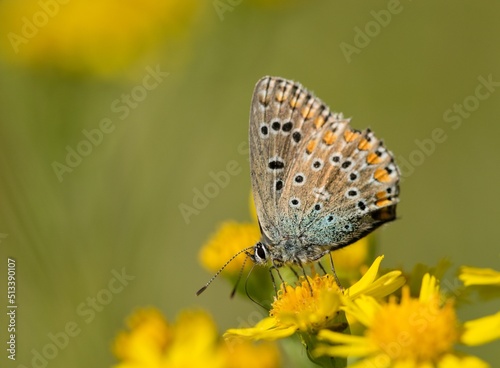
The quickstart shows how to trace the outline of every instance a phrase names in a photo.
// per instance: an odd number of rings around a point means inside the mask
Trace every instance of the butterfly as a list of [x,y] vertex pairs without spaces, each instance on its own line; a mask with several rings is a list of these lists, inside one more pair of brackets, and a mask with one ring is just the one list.
[[249,137],[252,189],[262,235],[260,242],[256,244],[252,258],[255,263],[260,264],[268,262],[277,267],[287,264],[301,265],[315,261],[332,251],[346,246],[360,239],[381,225],[395,219],[399,192],[399,170],[392,155],[369,129],[359,131],[350,127],[350,119],[344,118],[342,114],[332,112],[323,102],[299,84],[282,78],[264,77],[256,84],[251,106]]
[[382,225],[395,219],[399,193],[400,172],[392,154],[369,128],[361,131],[350,127],[350,120],[339,113],[332,112],[329,107],[298,83],[283,78],[266,76],[259,80],[255,87],[251,104],[249,131],[250,163],[252,189],[262,238],[252,247],[242,250],[258,265],[266,264],[276,269],[286,265],[299,266],[314,262],[333,251],[352,244]]

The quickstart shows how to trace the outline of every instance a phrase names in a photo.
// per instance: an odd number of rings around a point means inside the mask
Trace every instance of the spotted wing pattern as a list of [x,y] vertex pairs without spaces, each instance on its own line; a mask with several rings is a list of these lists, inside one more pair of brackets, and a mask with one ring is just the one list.
[[270,244],[278,244],[291,237],[299,237],[312,246],[325,246],[335,249],[350,244],[382,224],[394,219],[399,192],[398,184],[400,175],[392,154],[370,130],[359,131],[350,127],[350,119],[345,119],[341,113],[334,113],[319,99],[299,84],[282,78],[264,77],[256,85],[252,100],[249,132],[252,188],[258,216],[263,234]]

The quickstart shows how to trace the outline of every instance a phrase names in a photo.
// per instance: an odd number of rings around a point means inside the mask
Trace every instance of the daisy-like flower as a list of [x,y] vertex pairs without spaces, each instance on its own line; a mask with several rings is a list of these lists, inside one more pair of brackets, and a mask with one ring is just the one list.
[[173,324],[168,323],[158,310],[150,308],[151,309],[141,309],[130,317],[127,322],[130,331],[119,333],[114,345],[114,353],[120,361],[114,368],[159,368],[182,367],[235,368],[251,367],[264,362],[263,367],[269,368],[278,367],[280,363],[279,351],[275,345],[271,343],[255,345],[243,342],[229,345],[219,338],[215,324],[209,315],[202,311],[184,311],[178,317],[177,321]]
[[328,274],[323,276],[315,275],[307,279],[301,278],[297,286],[283,285],[272,305],[270,316],[260,321],[254,328],[230,329],[224,334],[225,338],[238,337],[259,340],[273,340],[287,337],[298,331],[313,334],[324,328],[335,328],[341,326],[334,326],[338,322],[336,318],[345,299],[354,300],[362,295],[370,295],[376,298],[386,296],[401,287],[405,281],[400,271],[393,271],[377,278],[378,268],[383,257],[379,256],[374,262],[367,272],[359,281],[343,292],[340,291],[333,277]]
[[[367,327],[363,336],[346,335],[326,330],[320,331],[318,338],[336,345],[322,345],[315,350],[315,354],[342,357],[356,357],[363,358],[350,367],[404,367],[421,368],[488,367],[487,363],[476,357],[455,352],[455,344],[475,345],[486,342],[483,337],[493,326],[487,326],[481,319],[460,324],[456,315],[453,301],[442,298],[436,278],[427,274],[423,277],[419,298],[411,298],[409,288],[404,286],[399,304],[394,297],[386,303],[381,303],[372,297],[364,295],[357,299],[346,304],[345,311]],[[491,336],[486,340],[490,341],[495,338]]]

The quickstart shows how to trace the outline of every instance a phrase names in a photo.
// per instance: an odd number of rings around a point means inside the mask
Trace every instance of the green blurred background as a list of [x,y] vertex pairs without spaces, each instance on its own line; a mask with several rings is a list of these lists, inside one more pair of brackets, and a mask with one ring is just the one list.
[[[371,127],[395,154],[405,176],[401,187],[400,220],[378,231],[385,267],[403,267],[410,271],[416,263],[436,264],[441,258],[450,258],[455,268],[463,264],[500,269],[497,232],[500,215],[500,200],[494,192],[500,187],[499,161],[500,155],[500,83],[480,90],[480,100],[474,96],[482,78],[500,82],[500,3],[493,1],[370,1],[220,1],[208,2],[167,2],[146,14],[142,23],[155,26],[144,32],[132,28],[129,18],[147,5],[131,2],[129,14],[112,2],[89,2],[80,34],[73,29],[66,34],[51,24],[64,20],[73,4],[64,5],[15,53],[8,37],[9,32],[22,32],[22,15],[31,16],[38,6],[25,1],[1,1],[3,48],[0,68],[0,305],[6,305],[7,256],[17,259],[18,361],[11,363],[2,352],[1,366],[31,366],[32,348],[40,352],[50,340],[48,334],[63,331],[70,320],[76,323],[82,331],[48,363],[49,367],[107,367],[114,362],[110,347],[126,316],[139,306],[158,306],[171,321],[182,308],[204,307],[213,314],[221,330],[257,321],[264,313],[246,299],[229,300],[230,284],[220,278],[199,298],[193,293],[212,276],[198,263],[198,250],[224,219],[247,221],[250,184],[247,156],[237,148],[247,141],[249,106],[254,83],[265,74],[298,80],[334,109],[352,117],[352,126],[361,129]],[[206,206],[185,220],[178,206],[192,206],[195,193],[214,181],[209,173],[222,171],[234,159],[242,169]],[[74,150],[86,139],[81,130],[95,130],[106,117],[113,127],[81,162],[58,179],[52,163],[66,164],[67,146]],[[135,278],[96,312],[81,316],[87,302],[108,286],[114,271],[123,271]],[[499,311],[499,302],[482,302],[463,308],[463,320]],[[168,73],[152,90],[140,89],[149,68]],[[498,343],[472,350],[494,364]],[[116,110],[124,94],[136,93],[128,113]],[[0,313],[0,336],[5,346],[7,320],[4,312]],[[106,4],[104,24],[91,15]],[[171,19],[156,14],[178,11],[182,14]],[[455,275],[450,271],[445,285],[455,285]],[[429,143],[438,132],[447,139]],[[465,103],[463,115],[452,110]]]

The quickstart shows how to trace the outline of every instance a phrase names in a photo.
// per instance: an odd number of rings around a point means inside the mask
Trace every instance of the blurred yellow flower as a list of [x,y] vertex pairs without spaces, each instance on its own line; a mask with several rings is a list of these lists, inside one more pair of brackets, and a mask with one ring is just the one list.
[[362,267],[366,265],[368,259],[371,235],[369,235],[348,246],[336,251],[332,251],[332,255],[336,269],[338,269],[338,273],[345,272],[354,271],[359,272]]
[[120,361],[114,368],[159,368],[182,367],[201,367],[242,368],[256,366],[263,362],[262,367],[269,368],[278,367],[280,363],[280,356],[277,347],[273,344],[254,345],[247,343],[227,344],[219,338],[215,324],[207,313],[199,310],[193,311],[184,311],[179,315],[175,324],[169,324],[157,309],[150,308],[139,310],[127,320],[127,324],[130,331],[119,333],[114,345],[114,353]]
[[[447,368],[464,366],[469,367],[488,367],[486,363],[476,357],[455,353],[454,346],[459,342],[468,345],[475,345],[492,328],[481,322],[470,321],[461,326],[456,316],[453,300],[443,300],[436,278],[427,274],[423,277],[419,298],[411,298],[408,285],[403,288],[402,297],[399,303],[392,297],[388,303],[381,303],[372,297],[364,295],[353,301],[349,301],[345,308],[346,314],[351,315],[367,327],[364,336],[355,336],[324,330],[319,333],[319,338],[336,345],[322,345],[315,350],[315,354],[342,357],[350,356],[364,358],[351,367],[406,367],[423,368],[440,367]],[[495,317],[498,326],[499,318]]]
[[[255,245],[260,238],[260,231],[258,225],[254,223],[239,223],[231,221],[227,221],[222,224],[217,231],[201,249],[199,253],[199,258],[202,265],[211,272],[215,272],[221,268],[230,258],[243,249]],[[229,275],[234,275],[238,274],[247,255],[243,254],[227,265],[224,272]]]
[[[261,235],[258,223],[256,211],[252,195],[250,195],[249,200],[250,215],[252,219],[252,223],[240,223],[233,221],[227,221],[221,224],[216,232],[201,248],[199,254],[200,263],[211,272],[215,272],[225,265],[227,261],[241,250],[255,245],[259,240]],[[223,274],[234,276],[239,273],[245,261],[246,255],[242,254],[226,266]],[[251,266],[247,263],[247,269]]]
[[234,340],[229,343],[221,344],[226,363],[225,367],[230,368],[273,368],[281,366],[281,356],[276,344],[271,342],[264,342],[257,344],[253,344],[246,341],[236,341]]
[[353,300],[362,295],[370,295],[376,297],[383,297],[393,292],[403,285],[405,281],[400,271],[393,271],[377,278],[378,269],[383,256],[379,256],[374,262],[366,274],[355,284],[343,292],[340,291],[332,275],[327,274],[323,276],[315,275],[306,279],[302,277],[296,286],[282,285],[277,297],[273,302],[269,317],[263,319],[254,328],[230,329],[223,335],[227,338],[239,337],[257,340],[273,340],[288,337],[298,330],[310,333],[314,333],[323,328],[332,328],[341,306],[346,300]]
[[93,0],[7,0],[0,3],[0,30],[4,36],[1,46],[6,57],[14,61],[29,65],[54,67],[77,72],[91,72],[103,75],[114,74],[123,70],[162,43],[169,43],[184,33],[202,3],[195,0],[176,1],[172,0],[129,0],[125,1],[113,0],[97,1]]
[[476,285],[485,285],[500,286],[500,272],[492,269],[486,268],[479,268],[464,266],[460,268],[459,278],[464,284],[465,286]]
[[130,332],[123,332],[117,337],[114,348],[115,355],[121,362],[115,367],[119,368],[138,367],[166,367],[183,365],[192,366],[223,367],[223,355],[217,350],[217,333],[215,324],[206,313],[199,311],[189,311],[181,313],[174,325],[169,325],[157,309],[142,309],[130,317],[127,322]]

